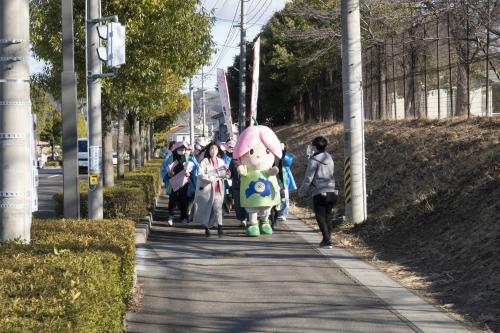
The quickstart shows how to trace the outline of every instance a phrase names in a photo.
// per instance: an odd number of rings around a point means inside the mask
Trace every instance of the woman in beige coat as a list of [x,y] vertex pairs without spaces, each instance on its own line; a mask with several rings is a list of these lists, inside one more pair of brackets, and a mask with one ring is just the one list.
[[206,236],[210,237],[210,228],[217,226],[219,238],[223,233],[222,225],[223,215],[222,209],[224,194],[224,180],[230,176],[229,171],[221,157],[222,151],[216,142],[211,142],[205,149],[205,157],[200,163],[197,181],[194,205],[195,205],[194,221],[204,226]]

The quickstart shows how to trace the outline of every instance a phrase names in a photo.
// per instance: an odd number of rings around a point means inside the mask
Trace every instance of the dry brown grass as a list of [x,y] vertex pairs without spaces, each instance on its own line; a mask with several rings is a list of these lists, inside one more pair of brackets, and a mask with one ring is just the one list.
[[[454,315],[473,325],[478,330],[500,332],[500,120],[475,118],[470,120],[430,121],[366,122],[367,183],[369,220],[361,226],[343,225],[333,235],[336,242],[375,264],[401,283]],[[293,170],[299,184],[304,173],[307,161],[305,155],[306,145],[317,135],[326,136],[330,142],[329,149],[336,162],[336,179],[338,188],[342,190],[343,128],[341,124],[323,123],[321,124],[293,125],[276,129],[277,134],[297,157]],[[299,201],[293,196],[292,212],[315,226],[309,200]],[[338,211],[343,212],[343,203],[339,203]]]

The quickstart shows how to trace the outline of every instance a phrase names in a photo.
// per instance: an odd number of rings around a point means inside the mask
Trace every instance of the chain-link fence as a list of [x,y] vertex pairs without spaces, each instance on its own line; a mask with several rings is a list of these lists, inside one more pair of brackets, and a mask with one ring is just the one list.
[[415,24],[401,33],[365,48],[363,54],[364,110],[366,119],[415,119],[420,118],[439,119],[457,116],[500,116],[500,47],[498,35],[491,33],[491,29],[482,28],[469,18],[459,22],[447,12]]

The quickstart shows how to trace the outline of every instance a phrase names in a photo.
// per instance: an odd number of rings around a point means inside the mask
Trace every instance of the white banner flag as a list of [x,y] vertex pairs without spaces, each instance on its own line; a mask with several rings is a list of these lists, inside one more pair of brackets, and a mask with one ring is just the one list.
[[233,132],[231,112],[230,101],[227,83],[225,72],[223,69],[217,68],[217,82],[220,99],[222,105],[225,122],[229,138],[233,138],[234,134]]
[[258,37],[254,44],[253,70],[252,81],[251,101],[250,116],[250,125],[254,125],[257,118],[257,110],[258,94],[259,86],[260,64],[260,37]]

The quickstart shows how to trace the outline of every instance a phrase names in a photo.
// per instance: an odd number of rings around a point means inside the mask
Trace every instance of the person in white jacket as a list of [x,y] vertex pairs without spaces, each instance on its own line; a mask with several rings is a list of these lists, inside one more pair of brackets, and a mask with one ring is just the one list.
[[194,203],[195,208],[194,221],[201,224],[205,227],[205,235],[209,237],[211,228],[217,226],[219,238],[223,235],[222,222],[223,224],[223,214],[222,210],[224,194],[224,180],[230,177],[229,171],[222,158],[222,151],[216,142],[212,142],[206,147],[205,156],[200,163],[198,175]]

